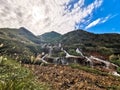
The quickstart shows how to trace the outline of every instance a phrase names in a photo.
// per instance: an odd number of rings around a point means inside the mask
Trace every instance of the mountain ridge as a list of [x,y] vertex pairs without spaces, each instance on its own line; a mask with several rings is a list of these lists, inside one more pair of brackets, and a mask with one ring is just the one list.
[[41,44],[41,41],[33,34],[26,29],[22,27],[22,28],[17,29],[13,28],[15,29],[11,28],[1,28],[0,31],[0,55],[4,55],[12,58],[16,60],[21,60],[25,61],[23,60],[27,61],[27,60],[29,61],[31,56],[35,56],[33,55],[39,52],[40,52],[40,45],[38,44]]
[[[80,35],[81,37],[82,38],[92,38],[92,39],[97,37],[104,36],[109,36],[109,38],[111,34],[113,36],[118,35],[119,37],[120,34],[118,33],[108,33],[98,34],[90,32],[84,30],[78,29],[80,30],[76,30],[63,34],[62,36],[61,34],[57,36],[59,37],[55,38],[54,36],[56,42],[57,41],[62,41],[59,39],[63,39],[66,37],[64,36],[69,36],[68,40],[71,36],[72,38],[72,35],[76,34],[74,35],[79,37]],[[50,35],[54,33],[60,34],[54,31],[50,31],[52,32],[48,32],[38,36],[41,40],[41,38],[45,39],[42,41],[47,41],[45,42],[50,41],[54,41],[53,36],[54,35],[50,36]],[[48,41],[47,39],[46,36],[47,37],[50,37]],[[76,38],[76,39],[80,39],[78,38]],[[90,36],[92,37],[89,37]],[[50,40],[51,39],[53,40]],[[75,39],[75,38],[74,38],[74,39]]]
[[61,36],[63,36],[61,34],[54,31],[52,31],[50,32],[45,33],[41,35],[36,36],[42,41],[45,42],[51,42],[60,37]]
[[18,29],[12,28],[1,28],[0,31],[0,36],[1,34],[0,38],[8,39],[12,40],[16,40],[22,42],[20,41],[24,42],[29,43],[27,42],[32,43],[40,43],[40,40],[31,32],[25,28],[23,27],[22,27]]
[[80,48],[86,51],[91,51],[102,52],[104,54],[106,52],[110,55],[112,53],[120,53],[120,34],[114,33],[98,34],[93,33],[82,30],[75,30],[67,33],[63,35],[60,34],[54,31],[49,32],[38,36],[36,36],[31,32],[25,28],[23,27],[22,27],[18,29],[14,29],[4,28],[0,29],[0,35],[1,41],[6,40],[6,39],[10,41],[15,41],[28,44],[39,44],[37,45],[42,46],[40,45],[44,43],[48,44],[50,43],[52,44],[61,43],[63,47],[65,47],[67,49],[71,48],[75,49],[76,48]]

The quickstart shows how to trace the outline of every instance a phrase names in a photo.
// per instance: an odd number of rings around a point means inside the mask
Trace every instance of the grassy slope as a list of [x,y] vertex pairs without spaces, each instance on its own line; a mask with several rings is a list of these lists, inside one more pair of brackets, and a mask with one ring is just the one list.
[[0,90],[49,90],[49,86],[46,84],[42,83],[38,83],[38,82],[31,72],[31,71],[23,67],[16,62],[12,60],[5,58],[2,56],[0,58]]

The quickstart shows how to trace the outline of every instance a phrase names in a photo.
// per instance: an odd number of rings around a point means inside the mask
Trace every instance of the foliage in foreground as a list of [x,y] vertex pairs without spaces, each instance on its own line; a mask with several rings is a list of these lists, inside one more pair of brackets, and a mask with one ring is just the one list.
[[3,58],[1,55],[0,60],[0,90],[49,90],[49,86],[45,84],[41,83],[37,83],[39,82],[37,81],[29,70],[24,68],[25,67],[21,67],[21,65],[20,65],[16,62],[12,60],[9,59],[9,61],[7,58]]

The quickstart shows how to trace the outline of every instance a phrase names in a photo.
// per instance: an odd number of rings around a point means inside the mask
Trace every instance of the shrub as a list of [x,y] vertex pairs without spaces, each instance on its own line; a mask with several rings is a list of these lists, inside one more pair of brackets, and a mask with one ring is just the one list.
[[120,56],[118,55],[112,55],[109,57],[110,61],[111,62],[119,66],[120,68]]
[[117,71],[120,75],[120,67],[119,68],[118,66]]

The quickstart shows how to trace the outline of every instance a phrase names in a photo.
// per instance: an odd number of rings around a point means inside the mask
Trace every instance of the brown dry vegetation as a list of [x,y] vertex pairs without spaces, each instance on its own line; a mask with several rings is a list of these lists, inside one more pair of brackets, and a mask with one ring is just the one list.
[[120,90],[120,79],[119,77],[111,76],[113,75],[102,74],[104,75],[100,74],[99,74],[91,72],[92,73],[83,70],[81,69],[76,69],[69,66],[52,65],[42,66],[30,66],[32,65],[28,66],[29,68],[33,70],[35,76],[37,76],[38,80],[41,82],[46,82],[51,85],[52,89],[53,88],[52,90]]

